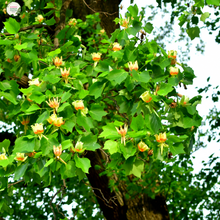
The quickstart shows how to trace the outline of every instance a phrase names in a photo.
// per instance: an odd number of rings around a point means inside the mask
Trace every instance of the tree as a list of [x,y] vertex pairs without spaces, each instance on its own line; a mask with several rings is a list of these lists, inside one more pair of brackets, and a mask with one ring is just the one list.
[[[136,5],[128,8],[127,18],[118,18],[118,8],[120,1],[67,1],[29,1],[19,2],[22,7],[20,15],[15,17],[4,15],[3,32],[0,39],[1,51],[1,80],[0,84],[1,94],[1,121],[9,124],[14,123],[13,133],[4,132],[0,142],[2,151],[0,163],[1,167],[1,214],[3,218],[10,215],[12,219],[47,219],[49,215],[55,219],[63,219],[68,215],[60,203],[65,200],[68,205],[74,201],[78,202],[78,207],[72,209],[72,215],[82,219],[89,218],[100,219],[104,215],[106,219],[170,219],[166,199],[170,200],[170,210],[173,218],[186,217],[188,208],[184,205],[184,211],[177,211],[173,209],[182,198],[174,191],[178,189],[180,193],[184,191],[176,180],[179,179],[187,185],[189,155],[195,141],[194,135],[202,119],[195,108],[200,101],[201,95],[190,99],[178,93],[178,85],[188,85],[193,83],[194,74],[192,69],[183,63],[177,63],[175,51],[166,52],[155,40],[148,40],[145,34],[151,34],[153,27],[150,22],[144,22],[144,10],[140,11]],[[91,217],[97,200],[102,213],[97,213],[95,217]],[[25,211],[21,211],[18,201],[21,195],[24,200]],[[181,163],[186,165],[179,170],[175,155],[180,155]],[[199,192],[193,189],[194,194],[189,195],[196,198]],[[122,28],[117,30],[119,23]],[[6,7],[4,2],[1,7]]]

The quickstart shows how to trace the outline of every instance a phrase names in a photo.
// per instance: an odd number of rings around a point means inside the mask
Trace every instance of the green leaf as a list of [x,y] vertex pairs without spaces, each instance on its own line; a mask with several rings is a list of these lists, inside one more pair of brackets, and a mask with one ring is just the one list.
[[74,117],[70,118],[67,120],[65,120],[65,124],[61,126],[63,127],[61,128],[63,128],[69,131],[70,132],[72,132],[73,128],[75,125],[74,118],[72,118]]
[[47,161],[45,165],[44,166],[44,167],[48,167],[54,160],[54,158],[52,158],[48,161]]
[[29,96],[30,99],[38,104],[40,104],[45,101],[46,97],[47,96],[43,95],[41,92],[35,91],[37,92],[32,93],[30,97]]
[[18,44],[14,46],[14,48],[20,51],[20,50],[25,49],[26,49],[28,45],[27,41],[26,43],[24,43],[20,45]]
[[206,0],[206,3],[209,5],[214,5],[219,6],[220,2],[220,0]]
[[182,143],[178,145],[177,144],[177,148],[176,146],[171,146],[173,145],[169,146],[170,148],[170,150],[173,155],[174,156],[178,154],[184,154],[185,153],[183,144]]
[[57,112],[61,112],[65,110],[64,109],[68,106],[69,106],[71,105],[67,102],[68,103],[64,103],[59,107]]
[[80,126],[85,127],[83,128],[87,131],[90,131],[91,128],[94,128],[93,123],[91,118],[86,116],[86,117],[81,115],[77,117],[77,124]]
[[71,97],[72,94],[68,92],[66,92],[62,95],[61,99],[61,103],[65,102],[67,100]]
[[144,126],[144,119],[142,115],[138,115],[137,117],[133,117],[132,120],[132,122],[130,126],[134,131],[143,130]]
[[191,39],[191,40],[195,39],[195,38],[200,36],[200,30],[198,26],[194,27],[187,29],[187,32],[189,36]]
[[3,39],[5,40],[0,40],[0,45],[10,45],[14,42],[8,39]]
[[26,111],[26,112],[30,112],[35,111],[40,109],[40,107],[36,104],[34,104],[30,106]]
[[145,83],[149,82],[150,78],[149,72],[147,71],[143,71],[139,76],[139,81]]
[[26,164],[22,164],[16,168],[14,175],[14,180],[17,180],[24,175],[28,167],[28,163],[24,163]]
[[131,174],[132,174],[140,178],[141,178],[141,173],[143,172],[144,168],[144,162],[141,160],[136,159],[134,164],[133,165],[132,169],[130,173]]
[[89,93],[89,91],[87,90],[82,89],[81,91],[80,89],[79,98],[80,99],[84,99]]
[[46,111],[40,115],[37,120],[36,123],[41,123],[48,119],[50,115],[49,111]]
[[24,0],[25,6],[29,8],[30,9],[31,9],[31,5],[33,1],[34,0]]
[[110,139],[115,139],[119,137],[120,137],[120,136],[117,131],[115,127],[116,127],[113,123],[109,123],[108,125],[102,127],[103,131],[99,136],[100,137],[104,137]]
[[74,157],[74,159],[76,163],[76,167],[80,168],[84,171],[82,172],[89,173],[89,169],[91,166],[90,160],[87,158],[81,158],[77,156],[79,155],[75,154]]
[[200,18],[201,21],[205,22],[205,21],[210,15],[210,13],[208,12],[206,12],[202,14]]
[[7,31],[9,32],[7,33],[14,34],[18,33],[19,29],[20,29],[20,25],[16,20],[11,17],[10,17],[7,22],[3,22]]
[[17,104],[17,101],[15,99],[10,93],[0,92],[0,98],[2,96],[6,99],[11,102],[15,105]]
[[54,8],[54,4],[52,2],[48,2],[50,3],[47,3],[46,7],[43,8],[46,9],[48,9],[46,8],[50,9]]
[[103,109],[103,107],[102,107],[98,104],[93,104],[91,107],[90,111],[89,112],[90,115],[94,120],[101,121],[103,116],[107,115],[107,111],[106,113]]
[[161,83],[159,91],[157,92],[159,96],[160,95],[165,96],[169,93],[174,89],[172,85],[165,83]]
[[58,83],[61,79],[59,76],[56,76],[50,74],[46,75],[43,79],[45,81],[47,81],[51,83],[52,84]]
[[50,52],[50,54],[49,52],[47,56],[53,57],[54,56],[61,53],[61,49],[59,48],[55,50]]
[[116,70],[113,70],[108,74],[107,79],[112,82],[113,80],[113,87],[116,84],[121,84],[121,82],[125,80],[127,78],[128,74],[125,70],[118,69],[114,69]]
[[196,106],[187,106],[186,108],[188,113],[192,115],[194,115],[196,112]]
[[6,139],[4,141],[0,142],[0,152],[4,151],[3,150],[3,147],[7,153],[8,149],[9,145],[10,147],[10,140]]
[[151,33],[154,28],[152,23],[148,22],[147,22],[144,28],[144,29],[149,35]]
[[62,150],[67,149],[69,149],[72,145],[73,147],[72,140],[68,139],[69,140],[66,140],[61,143],[62,147]]
[[131,142],[127,142],[125,146],[122,144],[120,145],[120,149],[125,159],[127,159],[132,156],[136,153],[136,146],[135,148]]
[[150,124],[151,128],[156,135],[162,127],[161,121],[157,114],[153,113],[152,113],[150,117]]
[[9,82],[7,81],[2,81],[4,82],[0,82],[0,89],[4,91],[7,90],[11,89],[11,86]]
[[113,153],[119,152],[118,143],[118,142],[110,140],[107,140],[104,145],[104,148],[102,149],[107,149],[108,150],[110,154],[115,154]]
[[45,23],[48,25],[54,25],[56,22],[53,16],[50,20],[46,20]]
[[15,147],[13,151],[14,153],[18,152],[20,153],[24,153],[33,152],[35,145],[35,141],[34,136],[31,137],[34,137],[30,139],[24,136],[22,137],[20,137],[16,139],[15,143]]
[[91,96],[95,96],[95,100],[96,99],[101,96],[101,95],[106,83],[100,82],[97,82],[93,83],[89,89],[89,93]]
[[133,6],[132,5],[127,8],[127,9],[131,14],[132,17],[136,17],[138,14],[138,8],[136,4]]

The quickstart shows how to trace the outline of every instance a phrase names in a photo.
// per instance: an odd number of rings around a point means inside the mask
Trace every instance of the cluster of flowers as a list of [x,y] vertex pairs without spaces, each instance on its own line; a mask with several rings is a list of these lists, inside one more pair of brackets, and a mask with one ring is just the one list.
[[[171,60],[171,65],[175,65],[177,63],[176,58],[177,55],[177,51],[170,50],[169,52],[168,50],[168,58],[172,59]],[[172,75],[177,75],[179,72],[179,68],[174,66],[171,66],[169,70],[170,70],[170,75],[174,76]]]
[[[169,146],[165,144],[166,139],[167,140],[166,136],[166,132],[162,133],[160,133],[155,135],[156,141],[160,144],[157,146],[161,147],[161,156],[163,153],[163,147],[167,147]],[[119,135],[120,133],[121,137],[121,144],[122,142],[125,146],[126,144],[126,137],[125,137],[127,133],[128,129],[128,125],[126,123],[124,126],[124,129],[121,125],[120,128],[115,127]],[[142,141],[141,140],[138,144],[138,147],[139,151],[143,152],[149,150],[150,148]]]

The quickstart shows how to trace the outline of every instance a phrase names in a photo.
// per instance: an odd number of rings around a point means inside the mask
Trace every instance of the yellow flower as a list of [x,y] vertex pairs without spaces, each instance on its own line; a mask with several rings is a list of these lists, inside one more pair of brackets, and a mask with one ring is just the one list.
[[172,67],[171,65],[170,70],[170,75],[177,75],[179,71],[178,67]]
[[168,52],[168,58],[171,58],[176,59],[177,53],[177,51],[171,50],[169,51]]
[[105,33],[105,29],[101,29],[103,30],[100,30],[100,34],[104,34]]
[[140,97],[144,102],[149,103],[152,99],[152,98],[149,92],[147,91],[143,93]]
[[42,15],[38,15],[35,19],[35,21],[41,23],[43,21],[44,17]]
[[22,118],[21,124],[25,126],[25,125],[29,124],[30,121],[30,117],[25,118],[27,119]]
[[0,154],[0,160],[4,160],[8,159],[6,155],[6,153],[2,153],[4,154]]
[[60,144],[57,148],[54,144],[53,149],[54,155],[59,158],[59,157],[62,153],[62,147]]
[[47,120],[51,125],[56,119],[57,121],[57,115],[55,114],[52,114]]
[[159,133],[159,135],[157,134],[155,135],[156,141],[160,143],[164,143],[165,142],[167,138],[166,137],[166,132],[162,133]]
[[59,127],[65,123],[63,120],[63,117],[57,117],[53,122],[55,126]]
[[73,18],[69,20],[68,25],[71,26],[71,25],[74,26],[77,24],[77,20],[74,18]]
[[123,48],[122,47],[119,43],[115,42],[114,44],[113,42],[113,51],[119,51]]
[[77,144],[76,142],[75,148],[71,149],[75,152],[82,153],[86,150],[85,149],[83,146],[83,142],[77,141]]
[[88,108],[85,108],[81,110],[82,115],[85,116],[86,116],[86,115],[88,112]]
[[134,63],[130,62],[129,61],[128,66],[131,72],[133,69],[137,71],[138,69],[138,63],[136,60]]
[[27,155],[26,158],[24,153],[16,153],[16,157],[14,158],[15,160],[24,162],[28,157]]
[[62,65],[62,56],[61,59],[58,57],[56,57],[54,61],[53,61],[55,66],[58,67]]
[[120,25],[125,28],[128,28],[129,21],[129,17],[128,19],[125,18],[120,21]]
[[40,85],[39,78],[35,78],[37,79],[33,79],[29,81],[28,80],[29,86],[34,85],[39,86]]
[[99,53],[93,53],[91,54],[92,56],[93,61],[97,62],[98,61],[102,58],[101,57],[102,54],[98,52]]
[[43,125],[42,123],[35,123],[35,125],[31,125],[32,128],[35,134],[40,135],[44,132]]
[[149,150],[149,148],[145,143],[141,141],[141,142],[138,143],[138,147],[139,151],[143,152],[147,150]]
[[48,103],[46,100],[46,102],[50,107],[54,109],[54,113],[56,109],[56,111],[57,111],[59,107],[59,103],[60,104],[58,100],[58,96],[57,98],[53,98],[53,100],[50,100],[50,98]]
[[68,77],[70,73],[70,67],[67,71],[65,67],[64,69],[64,71],[61,67],[61,73],[62,77],[65,81],[65,83],[68,83]]
[[77,100],[72,103],[72,104],[78,112],[79,109],[82,109],[80,110],[84,109],[84,105],[83,100]]
[[121,136],[121,143],[124,143],[125,146],[125,140],[126,140],[125,136],[127,132],[128,128],[128,125],[126,124],[125,124],[123,129],[121,125],[119,130],[117,127],[115,127],[119,135],[120,133]]

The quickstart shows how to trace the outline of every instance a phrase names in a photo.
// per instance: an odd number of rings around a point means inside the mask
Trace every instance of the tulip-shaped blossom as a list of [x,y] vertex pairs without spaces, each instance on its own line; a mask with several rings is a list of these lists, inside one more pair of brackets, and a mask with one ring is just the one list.
[[53,60],[55,66],[58,67],[62,65],[62,56],[61,58],[57,57]]
[[140,97],[144,102],[149,103],[152,99],[151,95],[150,95],[149,91],[145,91]]
[[46,100],[46,102],[50,107],[54,109],[54,113],[58,110],[59,106],[60,102],[59,104],[58,98],[57,96],[57,98],[53,98],[53,100],[50,100],[50,98],[48,103]]
[[93,61],[98,62],[101,58],[101,56],[102,54],[98,52],[99,53],[93,53],[91,54],[92,56]]
[[66,85],[68,83],[68,79],[70,72],[70,68],[67,70],[65,67],[64,70],[61,68],[61,73],[62,77],[65,81]]
[[184,94],[181,99],[180,104],[184,107],[188,106],[189,105],[190,105],[189,101],[189,97],[185,96]]
[[138,147],[139,151],[143,152],[147,150],[149,150],[149,148],[145,143],[141,141],[141,142],[138,143]]
[[168,58],[171,58],[176,59],[177,53],[177,51],[171,50],[169,51],[168,52]]
[[120,133],[121,136],[121,143],[124,143],[124,146],[126,144],[125,141],[126,140],[125,136],[127,132],[128,128],[128,125],[126,124],[125,124],[123,129],[121,125],[119,130],[117,127],[115,127],[119,135]]
[[77,20],[74,18],[73,18],[69,20],[68,25],[71,26],[75,26],[77,24]]
[[63,117],[58,117],[54,120],[53,124],[57,127],[59,127],[65,123],[63,120]]
[[22,118],[21,124],[24,125],[24,132],[26,135],[26,133],[28,126],[28,125],[30,121],[30,117],[25,118],[27,119]]
[[66,165],[66,163],[60,156],[62,153],[62,145],[57,146],[57,148],[54,144],[53,149],[53,150],[55,157]]
[[4,160],[8,159],[6,155],[5,148],[3,146],[2,150],[3,148],[3,154],[0,154],[0,160]]
[[136,60],[134,63],[130,62],[129,61],[128,66],[130,70],[131,72],[133,69],[137,71],[139,67],[138,68],[138,63]]
[[100,32],[100,34],[104,34],[105,33],[105,29],[101,29]]
[[28,82],[29,86],[34,85],[39,86],[40,85],[39,78],[34,78],[36,79],[33,79],[29,81]]
[[[39,136],[40,140],[43,136],[43,131],[44,133],[43,124],[41,123],[35,123],[35,125],[31,125],[32,128],[35,134]],[[46,136],[45,138],[47,139]]]
[[42,15],[38,15],[35,19],[36,22],[42,23],[42,22],[44,18]]
[[120,21],[120,25],[125,28],[128,28],[129,22],[129,18],[127,19],[125,18]]
[[156,141],[160,143],[164,143],[165,142],[167,138],[166,137],[166,132],[162,133],[159,133],[159,135],[157,134],[155,135]]
[[123,48],[122,47],[119,43],[115,42],[114,44],[113,42],[113,49],[112,47],[113,51],[119,51]]
[[75,148],[72,148],[72,151],[80,153],[82,153],[86,150],[83,145],[83,142],[79,141],[78,140],[75,146]]
[[28,157],[27,155],[26,157],[24,153],[16,153],[16,157],[14,159],[18,161],[24,162]]
[[179,68],[177,67],[172,67],[171,65],[170,70],[170,75],[177,75],[179,71]]
[[77,100],[72,103],[72,104],[78,112],[79,109],[82,110],[84,109],[84,105],[83,100]]
[[47,120],[50,124],[54,123],[55,120],[57,120],[57,115],[56,114],[52,114]]

